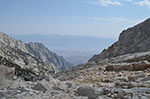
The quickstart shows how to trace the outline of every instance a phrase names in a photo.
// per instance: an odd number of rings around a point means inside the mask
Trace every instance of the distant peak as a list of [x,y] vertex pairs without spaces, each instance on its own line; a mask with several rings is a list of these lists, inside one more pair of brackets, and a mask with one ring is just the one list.
[[34,46],[35,48],[35,46],[39,48],[45,48],[45,47],[42,43],[36,42],[29,42],[30,47],[31,46]]
[[29,42],[29,44],[41,45],[44,45],[42,43],[36,42]]

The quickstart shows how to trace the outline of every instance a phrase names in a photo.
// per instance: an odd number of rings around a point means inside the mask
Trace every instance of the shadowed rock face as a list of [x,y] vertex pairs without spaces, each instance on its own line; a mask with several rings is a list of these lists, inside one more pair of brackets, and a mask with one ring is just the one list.
[[143,22],[133,27],[123,31],[120,35],[118,41],[116,42],[107,49],[103,50],[99,55],[96,55],[89,60],[89,61],[93,61],[97,62],[101,60],[102,59],[114,57],[122,55],[136,53],[141,52],[145,52],[150,51],[150,19],[148,19]]

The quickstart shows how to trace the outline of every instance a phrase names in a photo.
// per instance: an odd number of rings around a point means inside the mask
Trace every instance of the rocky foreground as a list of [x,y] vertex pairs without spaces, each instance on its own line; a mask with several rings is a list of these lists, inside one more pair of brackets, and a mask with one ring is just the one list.
[[[55,75],[53,79],[52,75],[49,80],[45,79],[33,82],[29,81],[25,81],[20,78],[17,78],[14,74],[14,70],[9,68],[3,67],[0,72],[1,77],[0,88],[1,86],[0,94],[0,98],[5,99],[150,99],[150,64],[149,60],[150,52],[146,52],[148,53],[138,53],[125,55],[113,58],[107,59],[105,59],[98,63],[91,62],[81,65]],[[137,68],[139,69],[135,69],[135,67]]]

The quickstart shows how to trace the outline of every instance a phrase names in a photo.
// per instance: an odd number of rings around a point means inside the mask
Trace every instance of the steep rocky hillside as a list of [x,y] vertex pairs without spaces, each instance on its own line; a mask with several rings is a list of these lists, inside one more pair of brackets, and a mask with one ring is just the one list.
[[120,35],[118,41],[116,42],[111,46],[107,49],[103,50],[99,55],[96,55],[89,60],[89,61],[93,61],[97,62],[103,59],[107,58],[114,57],[122,55],[135,53],[139,52],[143,52],[150,51],[150,19],[148,19],[143,22],[133,27],[123,31]]
[[2,71],[2,66],[8,67],[11,68],[9,69],[14,68],[14,72],[16,76],[21,78],[25,80],[36,80],[43,79],[49,77],[50,73],[50,72],[54,72],[55,71],[51,63],[51,66],[47,65],[41,61],[40,61],[28,53],[22,51],[18,49],[14,49],[5,45],[3,42],[0,42],[0,68]]
[[65,60],[62,56],[59,56],[54,53],[50,51],[41,43],[36,43],[30,42],[29,44],[25,44],[26,48],[27,48],[28,52],[35,56],[38,60],[39,59],[48,64],[51,63],[55,64],[53,65],[56,66],[57,69],[64,70],[69,68],[72,67],[72,64],[71,64]]
[[[93,57],[90,61],[85,64],[82,64],[65,71],[57,73],[54,77],[60,80],[61,81],[66,81],[75,82],[78,84],[78,88],[76,91],[79,96],[85,96],[89,98],[87,99],[150,99],[150,85],[149,87],[150,81],[150,52],[149,48],[150,34],[149,36],[150,30],[150,18],[142,23],[139,24],[132,28],[130,28],[124,31],[120,34],[119,40],[106,50],[105,50],[100,54],[96,56]],[[82,84],[86,85],[87,86],[82,86]]]
[[[52,52],[47,49],[43,44],[39,43],[32,43],[32,42],[28,44],[23,43],[22,41],[16,40],[10,37],[6,34],[2,32],[0,32],[0,41],[4,43],[5,45],[14,49],[18,49],[22,51],[30,54],[31,55],[44,62],[48,65],[49,65],[49,67],[53,68],[60,70],[64,70],[70,68],[72,65],[63,58],[64,57],[59,56]],[[56,72],[55,70],[54,72]]]

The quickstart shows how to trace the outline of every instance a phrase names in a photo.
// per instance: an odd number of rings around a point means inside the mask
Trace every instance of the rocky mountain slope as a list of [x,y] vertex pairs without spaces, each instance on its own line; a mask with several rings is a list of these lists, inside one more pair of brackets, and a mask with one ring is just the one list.
[[50,51],[41,43],[36,43],[30,42],[29,44],[25,44],[27,51],[32,54],[32,55],[38,59],[42,60],[43,62],[49,64],[49,63],[53,63],[56,68],[60,70],[65,70],[73,66],[71,65],[73,64],[71,64],[65,60],[62,56],[59,56],[54,53]]
[[16,40],[8,36],[7,34],[0,32],[0,41],[4,43],[7,46],[12,48],[21,50],[22,51],[30,54],[40,60],[44,62],[48,65],[53,68],[57,68],[59,70],[63,70],[67,69],[72,66],[69,62],[68,62],[61,56],[59,56],[52,52],[47,49],[43,44],[39,43],[33,43],[31,42],[28,44],[23,43],[22,41]]
[[40,61],[28,53],[22,51],[16,48],[16,49],[10,47],[5,45],[3,42],[0,42],[0,70],[2,70],[3,72],[2,66],[9,67],[9,69],[13,68],[14,76],[21,78],[25,80],[34,80],[43,79],[49,77],[50,73],[54,71],[51,64],[51,67],[47,65],[41,61]]
[[16,40],[8,36],[7,34],[0,32],[0,65],[12,68],[14,68],[15,76],[20,77],[25,80],[36,80],[40,79],[49,78],[50,77],[50,73],[52,74],[58,71],[59,70],[63,70],[68,68],[68,67],[72,65],[65,61],[66,60],[62,57],[60,57],[50,51],[43,45],[39,43],[32,43],[26,44],[21,41]]
[[122,55],[135,53],[139,52],[143,52],[150,51],[150,19],[148,19],[143,22],[133,27],[123,31],[120,35],[118,41],[114,43],[114,44],[107,49],[103,50],[99,55],[96,55],[89,60],[89,61],[93,61],[97,62],[101,60],[102,59],[113,57],[119,56]]
[[[149,99],[150,97],[150,92],[149,94],[150,88],[149,84],[150,80],[150,56],[149,45],[148,47],[150,35],[148,35],[150,26],[149,21],[150,23],[150,18],[142,23],[139,24],[132,28],[127,29],[126,31],[122,32],[119,38],[119,40],[106,50],[104,50],[101,54],[96,56],[91,59],[88,63],[79,65],[68,70],[63,72],[58,73],[55,77],[56,78],[62,81],[68,81],[75,82],[80,85],[84,84],[87,86],[78,86],[77,93],[80,96],[85,96],[89,98],[87,99]],[[123,43],[123,41],[129,43]],[[95,93],[98,92],[98,94]],[[127,38],[128,40],[125,39]]]

